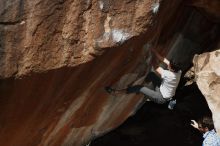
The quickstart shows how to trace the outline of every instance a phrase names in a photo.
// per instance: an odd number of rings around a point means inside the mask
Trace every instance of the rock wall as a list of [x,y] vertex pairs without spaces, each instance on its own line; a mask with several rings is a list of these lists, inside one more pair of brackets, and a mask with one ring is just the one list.
[[[92,139],[105,133],[117,127],[138,109],[142,101],[142,95],[108,95],[103,88],[109,84],[118,89],[126,88],[128,84],[136,82],[142,83],[144,76],[150,68],[154,60],[148,50],[149,42],[164,55],[170,52],[168,56],[177,58],[181,55],[187,56],[180,61],[185,65],[184,70],[188,67],[194,53],[200,53],[209,48],[216,39],[217,24],[206,19],[192,7],[183,1],[171,0],[167,1],[137,0],[125,0],[121,1],[111,0],[87,0],[83,1],[69,0],[37,0],[33,1],[23,0],[0,0],[0,109],[0,144],[6,146],[55,146],[84,145]],[[178,53],[178,48],[185,51]]]
[[7,0],[9,1],[0,0],[0,34],[1,38],[0,47],[0,67],[0,76],[1,78],[13,76],[17,76],[17,77],[28,74],[31,72],[41,72],[66,66],[74,66],[88,62],[94,59],[94,55],[101,55],[105,47],[111,47],[121,43],[148,30],[147,26],[151,24],[153,14],[151,13],[155,3],[149,0],[137,0],[133,1],[129,0],[120,1],[100,0],[86,0],[82,1],[70,0],[38,0],[34,1],[24,0]]
[[215,125],[215,126],[216,129],[219,135],[220,131],[220,117],[219,113],[220,109],[220,72],[219,68],[220,60],[220,50],[218,50],[208,53],[201,54],[194,57],[194,64],[195,68],[196,80],[197,83],[199,88],[205,97],[209,106],[213,114],[213,118]]
[[[104,133],[118,126],[134,112],[142,98],[132,98],[134,95],[127,96],[122,94],[119,98],[107,94],[104,90],[105,85],[114,85],[121,88],[134,81],[145,74],[147,66],[148,56],[142,49],[143,44],[148,40],[155,40],[158,36],[165,25],[167,25],[176,13],[171,13],[166,18],[161,14],[172,6],[172,11],[177,11],[180,2],[172,1],[168,4],[162,3],[161,13],[157,13],[160,4],[148,0],[126,1],[90,0],[86,1],[64,0],[48,0],[44,1],[40,0],[35,1],[15,0],[4,1],[0,0],[1,9],[0,16],[0,34],[1,38],[0,45],[1,50],[0,65],[0,77],[1,75],[0,88],[1,111],[0,118],[0,141],[2,145],[7,146],[17,145],[22,146],[36,145],[49,146],[72,145],[76,146],[85,144],[91,139]],[[156,17],[161,18],[157,20],[157,24],[153,21]]]

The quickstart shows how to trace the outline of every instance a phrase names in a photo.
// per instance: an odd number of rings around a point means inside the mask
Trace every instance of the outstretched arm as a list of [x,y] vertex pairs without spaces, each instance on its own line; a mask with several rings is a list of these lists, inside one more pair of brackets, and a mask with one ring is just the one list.
[[170,61],[164,57],[161,56],[155,49],[151,49],[151,50],[161,62],[163,62],[167,65],[171,64],[170,63]]

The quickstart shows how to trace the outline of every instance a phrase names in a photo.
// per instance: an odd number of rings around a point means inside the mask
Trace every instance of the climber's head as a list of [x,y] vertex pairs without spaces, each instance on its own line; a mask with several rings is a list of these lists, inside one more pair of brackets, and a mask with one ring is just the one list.
[[174,72],[179,72],[177,71],[181,70],[180,64],[175,62],[172,60],[171,60],[169,65],[168,68],[168,69],[173,71]]

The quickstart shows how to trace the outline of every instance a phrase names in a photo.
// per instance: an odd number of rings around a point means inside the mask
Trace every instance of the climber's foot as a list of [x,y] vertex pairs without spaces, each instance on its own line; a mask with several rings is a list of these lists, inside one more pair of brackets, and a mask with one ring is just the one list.
[[108,92],[110,94],[115,92],[115,89],[111,88],[113,87],[107,86],[105,88],[106,92]]

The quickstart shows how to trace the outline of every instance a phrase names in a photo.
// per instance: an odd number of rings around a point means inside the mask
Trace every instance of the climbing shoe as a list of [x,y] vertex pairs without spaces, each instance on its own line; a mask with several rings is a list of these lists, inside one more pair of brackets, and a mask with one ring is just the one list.
[[141,85],[136,85],[132,86],[129,86],[126,90],[127,95],[128,94],[133,93],[139,93],[141,88],[144,86]]
[[113,87],[107,86],[105,88],[106,92],[108,92],[110,94],[115,92],[115,89],[111,88]]

